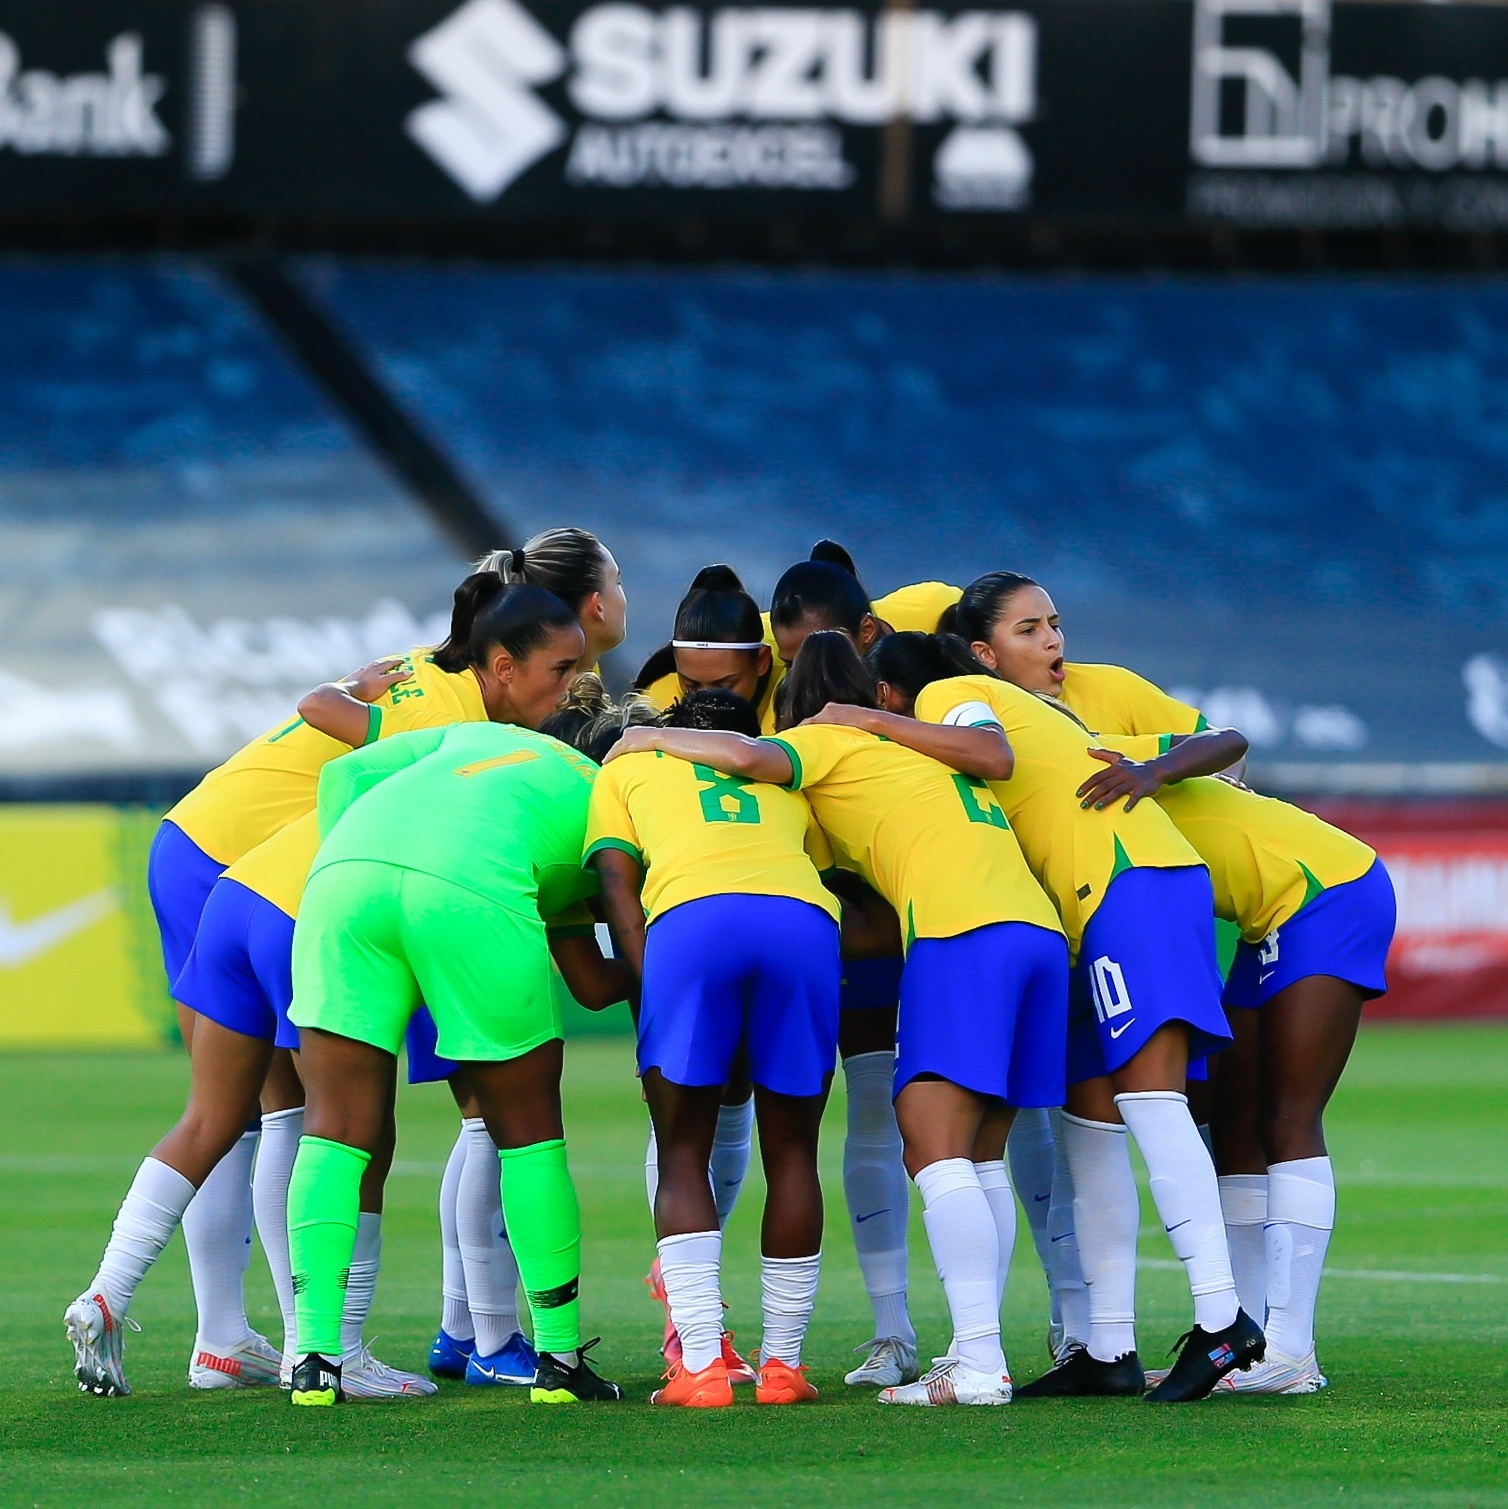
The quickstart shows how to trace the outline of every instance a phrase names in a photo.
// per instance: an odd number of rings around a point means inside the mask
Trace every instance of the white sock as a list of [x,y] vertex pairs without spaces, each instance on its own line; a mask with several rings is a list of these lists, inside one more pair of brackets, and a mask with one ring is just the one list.
[[1267,1323],[1265,1328],[1270,1348],[1291,1357],[1303,1359],[1314,1346],[1314,1315],[1327,1249],[1335,1219],[1335,1186],[1331,1160],[1324,1156],[1269,1165],[1268,1174],[1268,1216],[1266,1230]]
[[244,1132],[209,1175],[183,1215],[182,1225],[187,1248],[198,1317],[195,1350],[230,1351],[245,1341],[252,1332],[244,1306],[244,1276],[249,1266],[253,1221],[251,1178],[260,1130]]
[[1052,1324],[1061,1324],[1060,1298],[1052,1280],[1051,1245],[1048,1223],[1054,1176],[1054,1148],[1050,1113],[1044,1109],[1023,1109],[1018,1111],[1010,1130],[1007,1146],[1011,1180],[1019,1197],[1029,1231],[1049,1289]]
[[652,1123],[649,1129],[645,1158],[644,1173],[647,1199],[653,1224],[659,1180],[657,1139]]
[[1073,1185],[1073,1226],[1088,1302],[1087,1346],[1091,1356],[1107,1363],[1136,1350],[1135,1323],[1136,1256],[1140,1211],[1138,1194],[1130,1162],[1129,1137],[1124,1126],[1089,1120],[1063,1112],[1058,1120]]
[[725,1105],[720,1108],[710,1161],[709,1172],[719,1224],[725,1226],[734,1208],[750,1162],[754,1113],[752,1097],[741,1105]]
[[763,1317],[760,1357],[762,1362],[778,1360],[793,1368],[800,1366],[802,1348],[813,1310],[818,1282],[821,1256],[820,1252],[809,1256],[792,1258],[761,1257]]
[[343,1357],[349,1359],[361,1350],[365,1324],[373,1302],[381,1255],[381,1213],[359,1212],[357,1233],[342,1312],[341,1337]]
[[295,1343],[294,1295],[288,1242],[287,1209],[289,1182],[304,1122],[304,1107],[296,1107],[262,1116],[262,1132],[252,1179],[252,1196],[256,1228],[270,1270],[282,1317],[284,1353],[292,1353]]
[[723,1319],[720,1279],[722,1236],[720,1230],[668,1236],[657,1241],[660,1268],[672,1319],[681,1341],[683,1366],[690,1372],[700,1372],[720,1356]]
[[895,1060],[893,1050],[854,1055],[843,1060],[847,1092],[847,1129],[844,1147],[843,1182],[855,1247],[866,1291],[873,1307],[876,1337],[894,1337],[914,1348],[917,1339],[907,1308],[908,1264],[907,1237],[910,1195],[892,1098]]
[[980,1186],[984,1191],[995,1221],[998,1246],[997,1269],[997,1310],[1002,1303],[1006,1291],[1017,1231],[1016,1201],[1005,1162],[998,1160],[975,1163]]
[[1065,1342],[1072,1341],[1087,1345],[1090,1322],[1090,1299],[1081,1265],[1074,1210],[1074,1183],[1068,1157],[1060,1109],[1049,1112],[1053,1133],[1054,1163],[1051,1200],[1048,1208],[1049,1274],[1057,1312],[1061,1317]]
[[170,1166],[150,1157],[144,1159],[118,1212],[98,1270],[89,1287],[89,1293],[101,1292],[117,1321],[125,1317],[137,1287],[175,1232],[196,1192],[188,1179]]
[[1220,1332],[1235,1321],[1238,1306],[1213,1163],[1188,1110],[1186,1096],[1169,1090],[1118,1094],[1114,1100],[1146,1163],[1153,1200],[1178,1258],[1185,1267],[1193,1297],[1195,1323],[1207,1332]]
[[477,1118],[462,1122],[468,1145],[458,1184],[456,1212],[457,1233],[478,1357],[493,1356],[519,1328],[517,1289],[519,1273],[505,1230],[501,1204],[499,1156],[484,1120]]
[[974,1163],[964,1157],[936,1161],[916,1173],[915,1182],[924,1202],[923,1219],[953,1323],[953,1353],[973,1369],[989,1373],[1005,1373],[1005,1361],[1001,1346],[998,1296],[999,1242],[995,1219]]
[[1268,1175],[1219,1175],[1218,1187],[1239,1306],[1260,1325],[1264,1323],[1266,1311],[1266,1249],[1264,1229],[1268,1213]]
[[442,1311],[441,1328],[456,1341],[474,1340],[476,1330],[468,1307],[465,1274],[458,1238],[456,1206],[460,1176],[468,1147],[467,1124],[463,1121],[446,1163],[439,1192],[439,1216],[442,1244]]

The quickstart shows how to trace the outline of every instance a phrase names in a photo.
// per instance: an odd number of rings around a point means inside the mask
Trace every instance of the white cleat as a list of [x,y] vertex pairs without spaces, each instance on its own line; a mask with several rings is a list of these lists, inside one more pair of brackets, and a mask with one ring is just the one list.
[[917,1355],[915,1347],[893,1336],[875,1339],[854,1350],[867,1353],[864,1362],[844,1376],[848,1386],[885,1388],[911,1383],[918,1378]]
[[243,1342],[228,1350],[212,1350],[196,1346],[188,1371],[188,1382],[192,1388],[204,1390],[275,1386],[279,1385],[282,1354],[263,1336],[252,1331]]
[[438,1393],[438,1385],[428,1377],[394,1368],[374,1357],[365,1344],[358,1351],[342,1358],[341,1387],[347,1400],[413,1399],[432,1396]]
[[132,1392],[123,1370],[123,1323],[138,1332],[141,1327],[131,1320],[114,1317],[103,1294],[85,1292],[65,1310],[65,1328],[75,1353],[75,1374],[81,1392],[100,1397],[126,1396]]
[[902,1386],[885,1388],[877,1395],[880,1404],[930,1406],[967,1405],[1006,1405],[1012,1400],[1012,1383],[1008,1373],[993,1374],[973,1370],[956,1357],[934,1359],[934,1367],[918,1381]]
[[1328,1386],[1328,1381],[1318,1368],[1315,1351],[1311,1350],[1303,1359],[1295,1359],[1269,1349],[1264,1360],[1243,1371],[1238,1369],[1222,1377],[1216,1385],[1215,1392],[1230,1392],[1240,1394],[1294,1395],[1313,1394]]

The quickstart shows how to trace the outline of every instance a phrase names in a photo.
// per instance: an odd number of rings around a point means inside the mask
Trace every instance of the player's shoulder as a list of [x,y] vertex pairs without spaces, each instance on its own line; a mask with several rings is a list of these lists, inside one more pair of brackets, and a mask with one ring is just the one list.
[[1065,689],[1071,693],[1076,687],[1091,691],[1128,693],[1141,692],[1161,693],[1161,687],[1127,667],[1111,664],[1087,662],[1066,662],[1065,667]]
[[943,613],[961,599],[963,589],[938,581],[927,581],[901,587],[871,603],[875,615],[899,631],[912,630],[933,633]]
[[678,675],[673,671],[667,673],[640,690],[637,694],[662,711],[681,697],[681,689]]

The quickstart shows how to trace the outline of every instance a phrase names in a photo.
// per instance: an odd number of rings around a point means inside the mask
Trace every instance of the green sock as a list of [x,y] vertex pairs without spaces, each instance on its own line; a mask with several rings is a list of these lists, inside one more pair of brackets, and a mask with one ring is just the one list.
[[290,1181],[287,1210],[290,1260],[295,1295],[297,1354],[319,1353],[334,1361],[342,1356],[341,1333],[342,1312],[358,1227],[360,1182],[372,1155],[340,1143],[306,1135],[301,1138]]
[[568,1168],[564,1140],[557,1139],[501,1152],[503,1214],[532,1316],[535,1348],[543,1352],[570,1352],[579,1346],[580,1215],[576,1192]]

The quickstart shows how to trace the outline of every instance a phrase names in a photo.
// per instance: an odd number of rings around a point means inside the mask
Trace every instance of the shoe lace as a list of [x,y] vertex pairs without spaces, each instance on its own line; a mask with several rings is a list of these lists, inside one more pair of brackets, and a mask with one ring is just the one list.
[[949,1375],[959,1366],[960,1359],[951,1355],[932,1359],[932,1366],[920,1381],[924,1383]]
[[593,1349],[597,1347],[602,1339],[601,1335],[580,1343],[577,1349],[578,1353],[578,1366],[585,1366],[587,1362],[587,1354]]
[[135,1333],[140,1334],[143,1328],[135,1319],[128,1315],[120,1318],[120,1324]]
[[1196,1328],[1191,1328],[1176,1339],[1168,1350],[1167,1357],[1173,1357],[1180,1353],[1185,1345],[1192,1337]]

